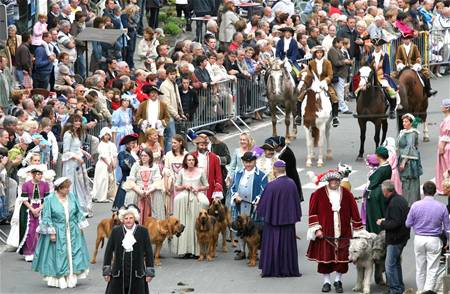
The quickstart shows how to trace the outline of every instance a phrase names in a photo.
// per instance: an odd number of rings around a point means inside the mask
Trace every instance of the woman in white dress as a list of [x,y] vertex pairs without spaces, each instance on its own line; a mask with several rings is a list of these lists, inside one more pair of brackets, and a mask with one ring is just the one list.
[[123,185],[123,189],[127,192],[125,198],[125,206],[132,204],[136,205],[141,210],[140,220],[140,224],[144,225],[148,217],[153,217],[159,220],[165,219],[165,203],[163,193],[163,187],[161,175],[158,167],[153,162],[153,156],[151,150],[147,149],[139,151],[139,161],[134,163],[126,182]]
[[174,238],[172,241],[172,250],[178,255],[187,258],[195,256],[199,256],[200,250],[197,241],[195,226],[195,222],[201,208],[207,209],[209,202],[205,194],[208,188],[208,182],[201,168],[198,168],[198,159],[191,154],[186,154],[183,160],[183,168],[177,178],[175,188],[178,193],[175,197],[174,206],[174,214],[185,227],[183,234],[178,238]]
[[110,141],[112,137],[112,133],[109,127],[105,127],[101,129],[99,137],[101,141],[98,146],[98,160],[95,169],[94,180],[92,194],[92,198],[94,202],[100,202],[102,203],[114,201],[110,198],[115,196],[115,192],[107,194],[116,189],[112,189],[115,184],[114,170],[117,164],[117,148],[115,144]]
[[174,198],[177,194],[174,187],[176,179],[178,175],[182,168],[183,159],[188,152],[186,150],[184,138],[180,134],[175,134],[172,139],[172,150],[167,153],[164,158],[164,184],[166,195],[166,208],[167,216],[173,215],[173,206]]

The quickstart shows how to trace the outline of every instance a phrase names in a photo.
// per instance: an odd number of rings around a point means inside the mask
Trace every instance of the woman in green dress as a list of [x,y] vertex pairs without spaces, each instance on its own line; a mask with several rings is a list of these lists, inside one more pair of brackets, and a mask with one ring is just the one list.
[[411,114],[408,113],[402,116],[402,121],[404,129],[400,131],[397,141],[399,160],[398,158],[400,178],[402,183],[402,193],[408,202],[410,207],[415,201],[420,200],[420,176],[422,175],[423,171],[420,158],[420,153],[418,149],[419,132],[416,128],[420,120],[416,118]]
[[391,179],[392,174],[392,170],[390,165],[388,161],[389,155],[389,151],[384,147],[377,147],[375,153],[379,162],[380,163],[378,167],[369,178],[369,185],[367,189],[366,212],[366,231],[378,234],[382,228],[375,223],[379,219],[384,218],[385,206],[385,198],[383,194],[381,189],[381,185],[383,181]]
[[40,235],[39,241],[36,249],[32,266],[33,270],[42,274],[49,287],[58,287],[62,289],[75,287],[78,279],[86,278],[88,273],[89,259],[89,255],[82,229],[89,226],[85,218],[75,195],[69,192],[71,183],[67,177],[58,178],[54,183],[55,191],[45,198],[45,203],[38,231]]

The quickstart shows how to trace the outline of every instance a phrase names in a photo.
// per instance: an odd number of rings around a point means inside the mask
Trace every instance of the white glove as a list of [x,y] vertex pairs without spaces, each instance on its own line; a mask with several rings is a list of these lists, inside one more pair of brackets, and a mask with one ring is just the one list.
[[288,73],[291,73],[292,69],[292,67],[289,61],[285,61],[284,64],[284,66]]
[[155,124],[155,128],[157,129],[158,133],[159,136],[163,136],[164,132],[164,127],[161,121],[162,120],[157,120]]
[[397,66],[397,70],[400,71],[405,68],[405,65],[402,63],[398,63]]
[[417,72],[421,71],[422,67],[420,64],[417,63],[413,65],[412,68],[414,70]]
[[148,127],[148,122],[149,121],[145,120],[141,123],[141,128],[145,133],[145,131]]

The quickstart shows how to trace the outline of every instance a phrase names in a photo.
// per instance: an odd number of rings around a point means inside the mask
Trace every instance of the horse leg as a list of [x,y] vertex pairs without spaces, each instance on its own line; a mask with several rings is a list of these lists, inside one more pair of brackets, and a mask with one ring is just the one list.
[[386,137],[387,135],[388,125],[388,121],[387,119],[383,119],[381,123],[382,129],[382,137],[381,142],[385,142]]
[[323,152],[325,143],[325,139],[326,135],[325,136],[326,130],[326,122],[325,122],[319,127],[319,131],[318,150],[318,156],[317,167],[323,167],[324,163],[323,158]]
[[426,122],[424,119],[423,124],[423,142],[430,142],[429,133],[428,127]]
[[363,159],[364,150],[364,146],[366,134],[366,125],[367,121],[363,119],[358,119],[358,121],[360,128],[360,147],[358,156],[356,160],[358,161],[362,161]]
[[330,144],[330,134],[331,120],[328,120],[326,124],[325,135],[327,149],[326,160],[331,160],[333,159],[332,150]]
[[379,146],[380,142],[380,135],[381,125],[381,121],[377,119],[377,120],[374,121],[375,131],[374,140],[376,148]]
[[272,136],[277,136],[277,130],[276,126],[277,122],[276,111],[276,107],[272,105],[270,107],[271,114],[272,126]]
[[293,130],[292,128],[293,134],[293,140],[295,140],[297,136],[297,126],[295,122],[295,119],[297,115],[296,102],[298,100],[294,99],[291,99],[295,101],[290,105],[291,109],[292,119],[293,124],[292,122]]
[[310,130],[306,127],[304,127],[305,131],[305,135],[307,151],[307,156],[305,166],[307,167],[311,167],[312,165],[312,161],[313,143],[312,138]]
[[289,131],[290,125],[290,114],[288,106],[286,109],[285,120],[285,124],[286,128],[285,133],[285,140],[287,144],[290,143],[290,129]]

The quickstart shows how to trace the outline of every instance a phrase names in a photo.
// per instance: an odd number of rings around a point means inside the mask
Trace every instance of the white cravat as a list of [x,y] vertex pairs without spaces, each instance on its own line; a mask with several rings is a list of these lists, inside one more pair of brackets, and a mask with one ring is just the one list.
[[124,238],[122,241],[122,246],[125,250],[125,252],[132,252],[133,250],[133,246],[136,242],[136,240],[134,237],[134,232],[136,228],[136,225],[132,225],[134,226],[130,229],[129,229],[124,226],[126,233]]
[[373,53],[375,65],[377,66],[381,63],[382,57],[382,53],[381,51],[377,53],[378,52],[375,52]]
[[200,153],[199,151],[198,156],[198,167],[202,169],[206,176],[206,172],[207,168],[206,169],[207,161],[207,153]]
[[320,58],[322,59],[315,59],[317,67],[317,72],[319,76],[322,74],[323,70],[323,66],[324,58]]
[[408,57],[411,49],[411,42],[409,45],[403,44],[406,52],[407,57]]
[[242,177],[241,176],[240,184],[246,186],[250,178],[254,173],[255,172],[255,168],[251,169],[253,170],[248,171],[244,169],[244,173]]
[[147,120],[150,127],[155,128],[156,128],[156,122],[158,119],[159,107],[159,103],[158,99],[154,100],[148,99],[147,109]]
[[328,192],[329,199],[332,206],[333,215],[334,231],[334,236],[335,238],[339,238],[341,234],[340,218],[339,213],[341,207],[340,206],[340,202],[341,192],[340,188],[336,190],[334,190],[327,188]]
[[287,52],[289,49],[290,43],[292,40],[292,38],[286,39],[285,37],[284,40],[284,52]]

